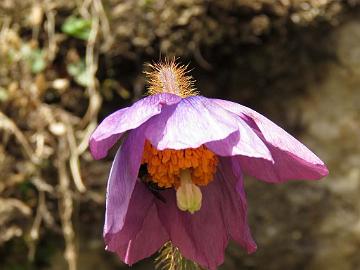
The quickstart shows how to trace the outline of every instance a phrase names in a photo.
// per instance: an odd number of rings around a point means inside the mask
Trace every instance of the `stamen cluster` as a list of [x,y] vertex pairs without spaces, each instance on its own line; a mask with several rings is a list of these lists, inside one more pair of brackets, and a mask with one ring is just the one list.
[[153,147],[149,141],[146,141],[143,156],[142,163],[147,165],[147,169],[151,179],[160,187],[167,188],[173,187],[177,188],[180,184],[180,172],[186,169],[190,169],[191,173],[191,179],[193,183],[199,186],[204,186],[213,180],[218,160],[215,154],[209,150],[203,145],[197,148],[191,148],[180,150],[165,149],[160,151]]

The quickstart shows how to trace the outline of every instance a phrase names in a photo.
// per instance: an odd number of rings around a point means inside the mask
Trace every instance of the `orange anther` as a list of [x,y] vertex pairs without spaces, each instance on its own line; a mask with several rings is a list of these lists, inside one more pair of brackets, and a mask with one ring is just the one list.
[[148,172],[150,175],[151,179],[161,187],[178,187],[180,183],[180,171],[186,169],[190,169],[192,181],[194,184],[202,186],[206,185],[213,180],[214,172],[215,174],[218,160],[215,154],[209,150],[205,146],[201,146],[198,148],[190,148],[182,150],[176,150],[166,149],[161,151],[152,146],[149,141],[146,141],[143,154],[142,163],[147,165]]

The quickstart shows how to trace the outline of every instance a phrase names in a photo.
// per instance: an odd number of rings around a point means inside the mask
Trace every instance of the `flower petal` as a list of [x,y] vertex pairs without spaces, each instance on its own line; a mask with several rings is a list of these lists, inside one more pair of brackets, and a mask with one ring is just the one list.
[[182,98],[172,94],[164,93],[162,94],[154,95],[146,97],[138,101],[131,106],[117,111],[105,118],[96,129],[93,133],[90,139],[90,149],[92,154],[95,159],[100,159],[106,156],[108,151],[122,135],[125,131],[137,128],[138,127],[152,117],[160,113],[163,105],[169,105],[178,103]]
[[218,155],[223,156],[229,156],[242,155],[250,157],[258,158],[262,158],[273,162],[272,156],[269,150],[265,144],[257,135],[253,129],[246,124],[247,123],[235,114],[233,118],[237,119],[238,131],[231,134],[226,138],[218,141],[214,141],[206,143],[207,147]]
[[271,162],[260,158],[253,158],[245,156],[237,157],[244,172],[262,180],[269,182],[281,182],[292,179],[306,179],[313,180],[322,178],[328,174],[328,170],[321,160],[305,146],[278,126],[262,115],[246,107],[239,104],[223,100],[212,100],[227,110],[239,115],[258,135],[268,147],[275,162]]
[[143,183],[137,182],[129,205],[129,209],[122,230],[114,234],[110,233],[105,233],[105,241],[107,246],[107,250],[112,251],[117,253],[123,262],[131,265],[139,261],[152,255],[157,251],[170,239],[159,219],[156,206],[154,202],[154,195],[147,189]]
[[167,204],[158,201],[159,216],[168,232],[172,242],[186,258],[192,260],[209,269],[216,269],[218,265],[222,264],[224,259],[224,252],[230,237],[236,241],[250,253],[256,251],[256,245],[251,236],[247,221],[247,208],[241,173],[238,167],[233,170],[232,165],[232,160],[230,157],[220,158],[220,162],[216,176],[213,182],[206,186],[201,188],[203,196],[202,206],[201,209],[193,214],[181,211],[177,208],[174,190],[163,192]]
[[221,190],[223,198],[222,202],[222,210],[226,227],[232,239],[234,240],[247,250],[248,253],[256,252],[257,247],[251,235],[247,219],[247,203],[244,188],[242,172],[237,162],[234,162],[234,158],[228,157],[220,157],[220,163],[218,167],[217,178],[220,181],[217,181],[217,189]]
[[233,114],[214,104],[206,98],[199,96],[192,96],[181,100],[178,104],[164,107],[162,113],[149,120],[148,128],[146,131],[146,137],[158,150],[169,149],[175,149],[196,148],[203,144],[211,141],[215,141],[223,139],[227,137],[232,133],[238,130],[236,119],[234,119]]
[[107,190],[104,234],[111,233],[117,233],[122,229],[128,209],[131,196],[137,179],[145,141],[142,127],[129,132],[129,134],[121,146],[118,150],[112,165],[108,181]]
[[221,199],[215,188],[214,182],[202,189],[203,195],[202,208],[193,214],[179,210],[176,204],[175,194],[174,190],[163,191],[161,194],[165,197],[166,203],[159,201],[157,203],[159,216],[164,226],[167,230],[173,245],[179,248],[182,255],[187,258],[209,269],[216,269],[218,265],[222,264],[224,259],[224,251],[228,242],[228,237],[222,215]]

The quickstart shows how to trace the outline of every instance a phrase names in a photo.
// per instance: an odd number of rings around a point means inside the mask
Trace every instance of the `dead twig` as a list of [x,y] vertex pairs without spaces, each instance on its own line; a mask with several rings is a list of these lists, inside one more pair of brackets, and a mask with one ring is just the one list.
[[73,129],[71,125],[67,124],[67,129],[66,127],[67,133],[67,139],[70,150],[70,160],[69,158],[70,169],[75,185],[79,192],[83,193],[86,191],[86,187],[83,183],[81,175],[80,170],[79,154],[77,149],[76,141]]
[[18,141],[22,147],[28,159],[29,159],[35,164],[39,164],[40,160],[36,155],[30,144],[27,140],[25,136],[13,121],[3,113],[0,110],[0,129],[4,129],[6,131],[10,131],[15,137]]
[[57,165],[59,182],[60,202],[59,206],[60,210],[60,215],[62,226],[63,233],[65,241],[65,257],[68,264],[69,270],[77,270],[77,254],[75,244],[75,235],[73,226],[72,222],[73,204],[72,194],[70,186],[70,180],[67,172],[66,165],[66,142],[65,138],[60,138],[56,161]]
[[98,12],[96,5],[92,5],[92,20],[91,29],[86,49],[86,57],[85,59],[86,63],[86,67],[90,75],[90,80],[88,84],[87,90],[89,97],[89,105],[87,110],[82,120],[81,121],[80,126],[84,127],[90,122],[95,120],[101,105],[102,99],[96,88],[97,81],[96,80],[96,73],[98,66],[98,52],[99,51],[95,50],[99,29],[99,19]]
[[45,206],[45,195],[43,191],[39,191],[38,201],[38,205],[34,221],[29,234],[30,235],[29,248],[28,257],[30,261],[33,261],[35,255],[36,247],[37,242],[39,238],[39,232],[43,216],[42,212]]

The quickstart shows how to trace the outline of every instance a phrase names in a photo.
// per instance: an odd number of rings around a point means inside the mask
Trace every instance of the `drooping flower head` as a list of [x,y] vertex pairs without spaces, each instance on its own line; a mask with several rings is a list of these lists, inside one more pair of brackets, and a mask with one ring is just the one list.
[[298,179],[311,180],[320,179],[328,174],[328,170],[322,161],[306,147],[282,129],[260,114],[244,106],[228,101],[201,97],[194,89],[192,78],[186,73],[186,67],[178,65],[173,60],[151,66],[153,70],[147,74],[149,82],[148,96],[138,101],[131,106],[117,111],[104,119],[92,135],[90,141],[90,150],[96,160],[105,157],[109,149],[123,136],[124,140],[115,157],[108,180],[104,234],[107,249],[117,253],[124,262],[130,265],[153,254],[169,241],[179,250],[184,257],[210,269],[215,269],[223,262],[225,249],[230,239],[234,240],[250,253],[256,251],[256,245],[251,236],[247,221],[247,207],[243,183],[243,172],[266,182],[275,183]]

